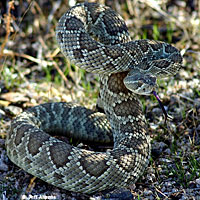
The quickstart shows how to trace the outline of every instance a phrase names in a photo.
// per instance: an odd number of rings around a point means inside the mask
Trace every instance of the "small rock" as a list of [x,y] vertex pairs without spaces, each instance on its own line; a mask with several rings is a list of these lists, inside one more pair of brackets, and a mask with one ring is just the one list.
[[150,190],[146,190],[142,193],[146,196],[148,196],[152,194],[152,191]]
[[171,155],[171,151],[170,148],[168,148],[163,152],[169,155]]
[[166,163],[171,163],[172,161],[168,159],[164,158],[159,158],[159,161]]
[[165,185],[167,187],[171,187],[172,185],[172,183],[170,182],[166,182]]
[[166,190],[166,187],[164,185],[161,190],[163,192],[167,191]]
[[161,109],[157,107],[155,108],[153,108],[152,111],[156,116],[162,116],[163,114],[163,113],[162,109]]
[[180,102],[180,97],[176,95],[171,95],[170,98],[170,104],[174,104]]
[[188,197],[184,194],[181,198],[181,200],[188,200]]
[[6,115],[4,111],[1,109],[0,110],[0,119],[4,118],[2,117]]
[[11,114],[16,115],[20,114],[22,112],[22,108],[15,106],[11,105],[6,108]]
[[197,180],[196,178],[196,182],[199,186],[200,184],[200,178],[198,178]]
[[190,181],[189,184],[188,188],[189,187],[191,189],[196,188],[196,182],[194,181]]
[[5,139],[0,139],[0,147],[5,145]]
[[3,159],[3,155],[1,155],[0,158],[0,171],[8,171],[8,166],[4,163]]
[[168,145],[163,142],[160,142],[154,141],[152,145],[152,154],[156,157],[158,157],[163,151],[167,146]]
[[173,188],[172,191],[172,193],[177,193],[178,191],[178,189],[177,188]]
[[200,105],[200,98],[198,98],[194,100],[194,103],[195,107],[199,107]]
[[159,125],[158,124],[150,123],[150,127],[152,130],[156,130],[157,129]]
[[102,196],[101,200],[118,200],[116,199],[121,200],[132,200],[133,198],[133,196],[130,190],[126,189],[116,189],[108,193],[106,193],[106,194]]

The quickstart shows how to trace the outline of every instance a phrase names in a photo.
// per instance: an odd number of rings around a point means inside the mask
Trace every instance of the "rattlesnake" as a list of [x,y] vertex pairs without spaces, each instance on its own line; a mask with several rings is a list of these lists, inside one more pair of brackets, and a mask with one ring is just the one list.
[[[63,15],[59,21],[56,31],[56,36],[63,54],[79,67],[85,69],[89,72],[98,73],[101,81],[99,99],[99,106],[104,109],[105,114],[100,112],[93,111],[72,103],[47,103],[31,108],[17,116],[12,122],[6,143],[8,156],[11,161],[29,173],[49,183],[66,190],[84,193],[91,193],[108,189],[127,187],[135,182],[144,171],[148,164],[150,153],[150,137],[147,132],[145,118],[142,112],[142,107],[138,98],[138,94],[151,94],[152,90],[156,87],[156,78],[175,74],[181,66],[182,58],[178,50],[174,47],[167,43],[149,40],[143,40],[131,41],[126,25],[122,18],[111,9],[105,6],[94,3],[83,3],[78,4]],[[111,142],[112,136],[112,132],[114,144],[113,150],[102,152],[96,152],[72,146],[50,135],[66,135],[80,140],[93,142],[104,143]]]

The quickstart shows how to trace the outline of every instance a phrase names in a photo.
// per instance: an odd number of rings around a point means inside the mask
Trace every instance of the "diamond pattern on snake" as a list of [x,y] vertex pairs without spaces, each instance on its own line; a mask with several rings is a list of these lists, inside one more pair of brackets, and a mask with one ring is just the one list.
[[[127,26],[121,16],[108,7],[94,3],[83,3],[78,4],[67,11],[61,18],[58,23],[56,30],[56,37],[62,53],[73,63],[86,71],[99,74],[101,83],[98,101],[106,114],[90,110],[73,103],[66,103],[62,102],[52,103],[47,103],[30,108],[19,115],[12,121],[6,142],[7,154],[11,161],[24,170],[33,175],[51,184],[69,191],[79,192],[88,194],[107,189],[120,188],[125,188],[132,184],[134,184],[143,173],[149,162],[151,146],[145,119],[139,99],[139,95],[151,95],[157,85],[156,80],[161,77],[172,76],[177,73],[181,66],[182,61],[182,57],[179,51],[171,45],[163,42],[150,40],[138,40],[132,41],[128,32]],[[59,135],[63,135],[85,141],[103,143],[107,143],[113,140],[114,145],[112,150],[105,152],[97,152],[81,149],[66,143],[54,137],[55,134]]]

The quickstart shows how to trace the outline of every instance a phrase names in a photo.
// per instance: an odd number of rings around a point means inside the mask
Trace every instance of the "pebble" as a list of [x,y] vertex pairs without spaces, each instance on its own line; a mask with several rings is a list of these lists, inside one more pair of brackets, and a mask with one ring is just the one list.
[[177,188],[173,188],[171,192],[173,193],[177,193],[178,191],[178,189]]
[[197,180],[196,178],[196,182],[199,186],[200,184],[200,178],[198,178]]
[[1,108],[0,110],[0,119],[4,118],[2,117],[6,115],[6,114]]
[[167,191],[166,190],[166,187],[164,185],[161,190],[163,192]]
[[155,154],[156,157],[160,157],[159,156],[163,151],[166,147],[167,149],[167,145],[163,142],[160,142],[154,141],[152,145],[152,153]]
[[152,191],[150,190],[145,190],[144,193],[144,195],[148,196],[152,194]]
[[22,108],[15,106],[11,105],[6,108],[11,114],[16,115],[20,114],[23,110],[22,109]]
[[168,147],[164,152],[165,152],[165,154],[171,155],[171,151]]
[[[2,153],[0,156],[0,171],[8,171],[8,167],[4,162],[4,156]],[[1,152],[1,148],[0,150]]]
[[[126,189],[115,189],[115,190],[108,193],[107,193],[101,197],[101,200],[118,200],[116,199],[123,200],[132,200],[133,198],[133,196],[130,190]],[[94,200],[96,200],[95,198]]]
[[163,114],[163,112],[160,108],[156,107],[157,108],[153,108],[152,110],[153,114],[154,112],[156,116],[162,116]]
[[0,147],[5,145],[5,140],[4,139],[0,139]]
[[152,130],[156,130],[159,126],[158,124],[150,123],[150,127]]
[[181,199],[182,200],[188,200],[188,197],[185,195],[183,195]]

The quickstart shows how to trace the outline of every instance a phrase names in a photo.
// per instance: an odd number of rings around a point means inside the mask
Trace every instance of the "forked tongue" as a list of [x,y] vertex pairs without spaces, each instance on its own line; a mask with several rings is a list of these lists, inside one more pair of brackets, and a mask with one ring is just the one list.
[[153,93],[153,94],[156,98],[157,99],[160,106],[162,110],[165,117],[165,124],[167,120],[171,120],[174,118],[172,116],[168,115],[159,97],[156,92],[156,91],[151,92]]

